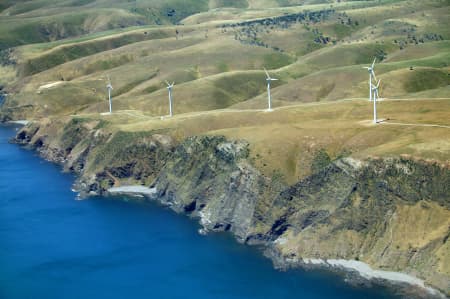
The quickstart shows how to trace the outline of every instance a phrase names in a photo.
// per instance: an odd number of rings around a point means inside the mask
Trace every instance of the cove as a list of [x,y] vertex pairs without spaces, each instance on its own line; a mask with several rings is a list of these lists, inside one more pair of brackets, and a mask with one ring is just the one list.
[[0,298],[10,299],[25,298],[232,298],[401,298],[384,287],[358,288],[346,284],[342,277],[325,271],[311,271],[295,270],[283,272],[274,269],[270,260],[266,258],[255,248],[239,244],[228,234],[212,234],[204,236],[198,234],[198,226],[195,221],[164,208],[155,203],[139,203],[131,201],[102,198],[92,198],[81,201],[75,200],[77,195],[70,190],[75,178],[70,174],[62,173],[58,166],[42,160],[35,153],[7,142],[16,133],[13,126],[0,126]]

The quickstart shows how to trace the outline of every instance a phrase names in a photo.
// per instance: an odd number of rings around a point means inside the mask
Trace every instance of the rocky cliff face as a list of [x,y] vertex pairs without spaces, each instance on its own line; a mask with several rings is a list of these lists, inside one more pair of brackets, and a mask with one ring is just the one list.
[[448,166],[405,158],[391,159],[375,159],[362,162],[348,158],[336,161],[321,171],[281,192],[273,201],[272,206],[259,221],[267,227],[261,232],[267,240],[273,240],[277,251],[287,260],[301,262],[302,258],[341,259],[358,260],[363,261],[377,268],[406,272],[425,279],[429,283],[448,291],[450,287],[449,272],[450,258],[448,253],[450,248],[448,240],[450,220],[450,172]]
[[153,184],[157,191],[157,198],[177,211],[188,213],[199,218],[205,230],[220,230],[231,231],[242,241],[246,239],[250,231],[251,222],[258,199],[258,194],[264,191],[264,178],[247,162],[249,152],[247,143],[242,141],[229,142],[223,137],[190,137],[177,147]]
[[67,169],[79,173],[77,187],[85,194],[104,194],[111,186],[121,184],[142,184],[156,189],[155,199],[177,211],[200,219],[204,231],[231,231],[241,242],[266,245],[282,266],[300,266],[304,258],[343,259],[363,261],[379,269],[405,272],[423,279],[432,286],[449,294],[450,286],[450,167],[436,162],[420,161],[407,157],[360,160],[345,158],[333,162],[327,166],[318,168],[314,174],[291,186],[274,186],[273,178],[264,177],[251,163],[249,145],[244,141],[231,141],[219,136],[195,136],[178,143],[162,132],[129,133],[108,131],[99,121],[66,120],[52,121],[47,120],[37,124],[30,124],[17,133],[16,142],[35,148],[47,159],[60,163]]

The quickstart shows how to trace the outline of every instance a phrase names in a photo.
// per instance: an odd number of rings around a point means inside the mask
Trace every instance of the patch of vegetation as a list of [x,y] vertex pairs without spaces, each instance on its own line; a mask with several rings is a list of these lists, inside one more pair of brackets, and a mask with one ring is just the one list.
[[404,89],[408,92],[412,93],[414,92],[418,92],[430,89],[434,89],[440,87],[446,86],[450,84],[450,76],[445,72],[439,70],[431,69],[416,69],[410,73],[412,73],[408,78],[408,79],[404,84]]
[[322,85],[318,92],[316,96],[316,100],[319,101],[324,98],[326,98],[335,87],[335,83],[331,83],[331,84]]
[[286,54],[278,53],[271,53],[263,56],[263,66],[267,69],[276,69],[290,64],[294,62],[294,59],[290,56]]
[[167,1],[164,1],[162,6],[161,6],[160,10],[164,15],[166,17],[174,24],[191,15],[205,11],[207,11],[209,7],[209,1],[207,0],[183,1],[185,0],[171,0]]
[[162,89],[160,88],[164,88],[164,86],[162,83],[158,85],[153,85],[148,87],[143,90],[143,93],[152,93],[156,91]]
[[[240,102],[244,100],[252,98],[258,95],[264,91],[266,86],[263,82],[265,75],[261,74],[234,74],[231,76],[226,76],[219,79],[214,82],[214,86],[216,91],[214,97],[215,99],[220,101],[221,103],[220,107],[224,108],[230,106],[231,104]],[[271,86],[275,87],[281,84],[280,81],[274,81]]]
[[[66,13],[58,14],[46,17],[10,18],[5,18],[0,21],[0,49],[3,49],[25,44],[49,42],[82,35],[108,29],[121,28],[138,25],[142,23],[141,17],[129,14],[125,15],[117,10],[106,9],[102,8],[97,10],[77,10],[72,13]],[[104,25],[93,23],[87,26],[86,22],[92,19],[103,19],[108,22]]]
[[217,66],[217,70],[222,73],[224,72],[228,72],[230,70],[228,64],[224,62],[220,62]]
[[[151,168],[156,165],[161,166],[163,159],[158,159],[158,155],[165,155],[164,150],[162,147],[155,146],[151,138],[152,134],[164,134],[167,130],[154,130],[156,131],[138,132],[129,132],[119,131],[115,133],[111,140],[104,144],[96,148],[93,161],[91,161],[91,171],[97,168],[105,167],[116,176],[120,177],[120,173],[124,171],[134,171],[135,165],[143,171],[151,172]],[[146,177],[147,174],[140,173],[135,175]],[[146,161],[150,159],[150,163]],[[135,178],[140,179],[140,177]]]
[[325,149],[319,149],[315,154],[312,161],[311,166],[311,171],[312,173],[316,173],[320,171],[330,164],[332,161],[330,157]]
[[65,151],[68,153],[69,152],[85,137],[87,133],[87,129],[83,127],[83,123],[86,122],[86,119],[80,118],[73,118],[64,128],[64,134],[63,132],[61,141]]
[[155,72],[150,75],[142,78],[140,78],[134,81],[130,82],[123,86],[119,89],[117,91],[113,92],[114,96],[118,96],[120,95],[128,92],[138,85],[153,78],[157,75],[157,72]]
[[28,60],[24,65],[21,72],[22,76],[32,75],[43,71],[72,60],[91,55],[104,51],[114,49],[129,44],[147,40],[164,38],[168,36],[168,32],[161,30],[148,31],[147,34],[141,33],[131,33],[105,39],[95,40],[77,44],[63,46],[57,49],[33,59]]
[[243,8],[247,8],[248,6],[248,1],[246,0],[215,0],[215,7],[228,7]]
[[86,66],[84,70],[84,74],[88,74],[93,73],[98,71],[111,69],[130,62],[134,61],[134,60],[133,56],[129,55],[120,55],[119,57],[115,57],[106,59],[98,60]]

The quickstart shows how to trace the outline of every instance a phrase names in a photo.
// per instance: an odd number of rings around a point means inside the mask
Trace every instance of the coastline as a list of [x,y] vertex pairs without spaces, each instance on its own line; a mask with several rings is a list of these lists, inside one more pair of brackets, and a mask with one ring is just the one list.
[[11,124],[15,124],[25,126],[29,124],[31,122],[28,120],[16,120],[14,121],[8,121],[7,123]]
[[[400,272],[373,269],[369,264],[357,260],[335,259],[307,258],[296,259],[282,258],[277,254],[276,258],[272,252],[265,255],[273,261],[277,268],[293,268],[297,267],[310,268],[326,268],[332,270],[340,270],[347,274],[352,274],[351,277],[356,281],[365,280],[371,282],[386,282],[392,285],[404,284],[419,288],[434,298],[448,298],[443,293],[436,289],[426,285],[423,280],[411,275]],[[137,197],[146,198],[150,200],[157,200],[157,189],[139,185],[128,185],[124,186],[108,188],[107,192],[111,195],[123,195],[133,197]],[[206,235],[208,230],[204,229],[200,229],[198,234]],[[204,222],[204,217],[200,216],[200,223]],[[281,263],[284,266],[280,266],[280,259],[282,259]],[[275,244],[281,241],[274,241]],[[287,263],[290,267],[285,267]]]
[[400,272],[373,269],[369,264],[359,261],[354,260],[336,259],[324,259],[302,258],[302,264],[311,265],[324,266],[339,269],[346,271],[355,271],[362,278],[369,280],[385,280],[394,283],[403,283],[422,288],[431,295],[440,297],[441,298],[447,298],[441,293],[435,289],[426,285],[424,281],[411,275]]
[[[147,136],[144,153],[138,158],[147,161],[156,161],[161,163],[150,169],[158,176],[149,187],[140,184],[126,185],[126,179],[134,176],[130,165],[135,157],[123,156],[123,165],[109,166],[93,175],[84,173],[85,164],[90,153],[99,154],[92,150],[97,144],[96,135],[92,138],[86,137],[76,141],[84,147],[75,151],[77,155],[71,156],[66,148],[73,149],[73,144],[55,144],[48,146],[52,140],[43,137],[49,127],[27,127],[17,134],[16,142],[36,150],[46,159],[63,165],[66,170],[75,172],[78,177],[76,190],[88,197],[92,195],[127,195],[138,200],[155,200],[180,214],[197,219],[203,227],[198,233],[222,231],[230,231],[240,243],[262,245],[268,250],[276,244],[274,240],[282,241],[284,225],[293,225],[281,214],[274,218],[268,211],[260,220],[263,225],[267,225],[267,230],[255,231],[255,209],[260,208],[257,195],[266,190],[266,182],[259,172],[248,163],[248,152],[243,142],[230,141],[223,137],[191,137],[167,150],[170,156],[164,152],[157,155],[155,149],[161,149],[165,146],[156,142],[161,139],[160,135],[150,144]],[[360,182],[370,182],[371,176],[361,176],[361,169],[367,170],[370,175],[376,172],[377,176],[392,168],[405,170],[405,178],[412,181],[415,177],[406,176],[411,165],[427,172],[444,169],[438,165],[399,159],[370,160],[360,164],[348,159],[338,161],[314,176],[289,187],[272,199],[283,210],[300,203],[294,198],[304,193],[330,204],[329,199],[334,198],[332,203],[341,207],[340,197],[336,197],[342,189],[345,196]],[[326,266],[330,271],[342,273],[344,277],[350,277],[347,282],[356,285],[388,285],[399,291],[410,291],[409,298],[446,298],[442,296],[437,297],[435,290],[445,293],[446,287],[430,289],[421,280],[386,271],[380,272],[360,264],[355,265],[348,261],[332,260],[323,263],[313,259],[301,260],[301,255],[294,261],[289,261],[290,257],[282,257],[279,252],[268,256],[274,263],[276,268],[291,268],[300,267],[309,268]],[[322,214],[307,214],[300,224],[310,221],[319,223]],[[326,200],[324,196],[313,192],[318,186],[327,193],[329,187],[333,196]],[[318,211],[322,210],[321,201],[315,200],[308,202]],[[303,256],[338,257],[340,255],[328,255],[319,251],[317,255],[304,254]],[[114,173],[122,182],[113,180],[108,172]],[[144,141],[135,140],[129,144],[130,148]],[[66,128],[83,126],[78,123],[70,123]],[[383,201],[376,200],[380,207],[385,208]],[[446,204],[445,198],[436,204]],[[420,205],[412,199],[410,205]],[[198,159],[207,154],[208,160]],[[331,187],[322,182],[329,177],[324,183],[331,182]],[[202,184],[198,184],[199,177],[203,179]],[[87,144],[82,144],[83,140],[90,140]],[[382,179],[391,179],[386,174]],[[117,152],[114,159],[118,159]],[[420,276],[426,280],[427,276]]]

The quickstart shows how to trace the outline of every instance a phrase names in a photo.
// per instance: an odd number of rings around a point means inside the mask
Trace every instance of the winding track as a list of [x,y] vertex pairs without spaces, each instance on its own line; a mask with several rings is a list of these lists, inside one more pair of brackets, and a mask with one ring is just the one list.
[[[175,116],[179,119],[196,117],[206,115],[218,114],[225,113],[238,113],[261,112],[267,112],[267,109],[219,109],[217,110],[203,111],[186,113]],[[345,99],[337,101],[326,102],[312,103],[302,103],[296,104],[273,108],[272,110],[275,111],[288,109],[296,107],[309,106],[317,106],[334,104],[338,104],[344,102],[353,101],[368,100],[361,98],[354,98],[350,99]],[[450,129],[450,125],[430,124],[408,123],[392,122],[384,120],[378,124],[385,125],[410,126],[425,127],[430,127],[443,128]],[[168,118],[168,116],[148,116],[141,114],[137,113],[132,110],[124,110],[116,112],[117,113],[124,114],[132,117],[145,118],[149,120],[152,119],[157,120],[161,119],[162,120]],[[418,98],[416,99],[389,99],[389,101],[418,101],[423,99]],[[450,98],[434,98],[430,100],[450,100]]]

